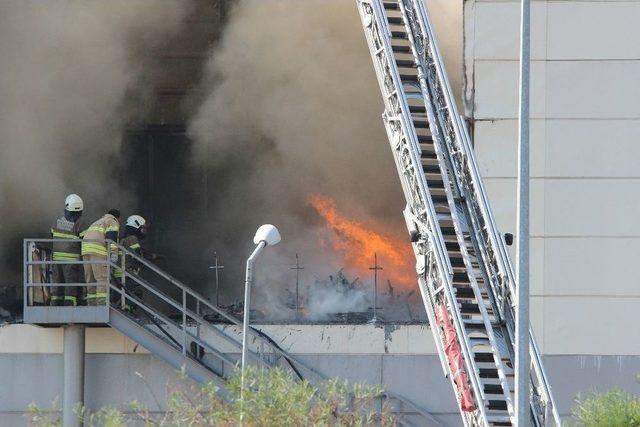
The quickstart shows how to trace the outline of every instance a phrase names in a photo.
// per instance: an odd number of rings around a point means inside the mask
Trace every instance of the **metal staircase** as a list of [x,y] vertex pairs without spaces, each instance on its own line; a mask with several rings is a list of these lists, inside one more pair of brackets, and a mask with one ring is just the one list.
[[[469,426],[514,426],[514,396],[515,282],[512,266],[490,210],[464,121],[458,114],[424,0],[356,0],[384,102],[383,120],[407,203],[404,213],[417,261],[418,281],[444,372],[452,383],[464,423]],[[531,422],[535,427],[561,423],[534,339],[531,332]],[[454,371],[451,355],[451,345],[459,350],[464,369]],[[445,326],[454,327],[455,343],[444,333]],[[473,407],[463,404],[464,396],[471,396]],[[437,313],[444,309],[448,314],[445,323]],[[469,381],[460,377],[463,370]]]
[[[62,285],[66,287],[86,287],[86,283],[52,283],[46,270],[55,265],[70,264],[92,264],[88,261],[51,261],[42,248],[59,239],[26,239],[24,243],[24,322],[42,325],[81,324],[108,324],[177,370],[183,370],[187,376],[200,383],[214,381],[222,398],[227,398],[226,380],[240,362],[242,341],[242,322],[218,307],[145,259],[112,242],[124,256],[118,264],[106,260],[94,262],[98,264],[107,264],[109,297],[105,306],[79,306],[59,307],[46,305],[46,297],[39,298],[40,303],[35,302],[34,294],[47,294],[46,289]],[[250,335],[248,356],[253,363],[268,369],[278,367],[291,372],[294,377],[315,383],[326,378],[312,368],[293,357],[262,332],[254,328],[249,328]],[[431,414],[401,396],[385,392],[381,397],[387,401],[401,426],[441,426]],[[113,283],[111,273],[116,267],[124,270],[124,288]],[[140,271],[136,274],[126,268],[129,262],[135,262]],[[137,288],[144,290],[144,298],[140,298]]]

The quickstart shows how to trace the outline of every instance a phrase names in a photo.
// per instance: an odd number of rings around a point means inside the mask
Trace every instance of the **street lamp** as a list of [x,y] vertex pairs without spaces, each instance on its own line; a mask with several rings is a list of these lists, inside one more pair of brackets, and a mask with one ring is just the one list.
[[253,241],[257,246],[247,260],[246,265],[245,295],[244,302],[243,329],[241,368],[241,392],[244,391],[244,378],[246,362],[248,333],[249,327],[250,301],[251,286],[253,279],[253,263],[264,247],[269,246],[273,246],[280,242],[281,238],[280,234],[277,228],[270,224],[266,224],[259,227],[254,237]]

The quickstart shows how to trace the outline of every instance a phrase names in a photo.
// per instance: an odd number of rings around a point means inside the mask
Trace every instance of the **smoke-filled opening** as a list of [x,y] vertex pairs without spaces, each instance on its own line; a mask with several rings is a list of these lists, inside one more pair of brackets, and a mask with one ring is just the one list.
[[[163,2],[163,7],[153,7],[155,2],[71,3],[65,12],[36,7],[31,2],[6,2],[0,5],[0,50],[5,58],[16,59],[0,63],[0,91],[9,95],[1,102],[0,131],[3,137],[0,207],[4,218],[0,230],[4,293],[20,294],[21,238],[47,235],[49,224],[60,212],[61,202],[69,191],[82,194],[88,205],[82,221],[86,226],[107,209],[117,204],[124,214],[141,213],[150,223],[147,249],[161,256],[153,262],[230,311],[240,313],[245,260],[252,249],[252,235],[261,223],[276,223],[284,239],[278,246],[267,249],[257,264],[254,302],[257,315],[264,320],[357,321],[370,318],[380,308],[379,317],[393,321],[424,319],[415,282],[414,259],[402,218],[403,197],[380,117],[382,106],[355,4],[348,1],[301,2],[280,0],[192,1]],[[9,298],[3,296],[0,306],[7,307]],[[217,273],[220,295],[215,295]]]

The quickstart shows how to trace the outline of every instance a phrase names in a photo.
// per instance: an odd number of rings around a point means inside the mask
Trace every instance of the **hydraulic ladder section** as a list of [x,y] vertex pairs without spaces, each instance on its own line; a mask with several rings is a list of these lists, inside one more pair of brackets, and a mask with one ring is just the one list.
[[[513,272],[503,241],[499,236],[486,196],[466,129],[455,105],[427,11],[423,0],[356,0],[384,102],[383,120],[407,202],[404,214],[417,262],[418,282],[444,370],[454,389],[465,426],[514,426],[514,349],[515,317],[514,306],[515,284]],[[560,422],[536,344],[531,333],[531,425],[542,426]],[[452,361],[451,346],[457,349],[462,366]]]

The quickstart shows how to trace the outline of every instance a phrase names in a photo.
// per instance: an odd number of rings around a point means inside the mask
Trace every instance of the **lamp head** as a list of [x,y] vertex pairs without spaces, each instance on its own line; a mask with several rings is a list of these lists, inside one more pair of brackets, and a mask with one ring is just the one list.
[[263,241],[269,246],[273,246],[280,242],[281,238],[280,234],[277,228],[270,224],[264,224],[258,228],[255,235],[253,240],[256,245]]

